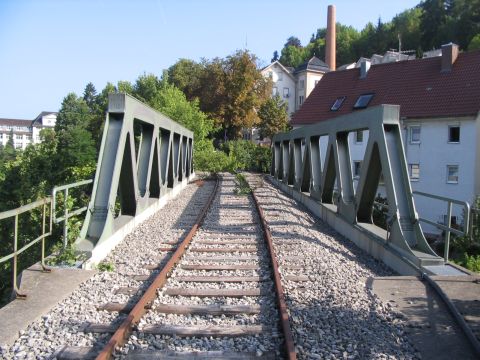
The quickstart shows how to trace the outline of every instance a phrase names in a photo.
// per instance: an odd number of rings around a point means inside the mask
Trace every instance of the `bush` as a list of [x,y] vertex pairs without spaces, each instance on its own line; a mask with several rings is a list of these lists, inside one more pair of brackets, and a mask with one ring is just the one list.
[[263,147],[246,140],[237,140],[233,141],[230,141],[224,144],[224,149],[228,154],[233,166],[235,170],[253,171],[260,172],[268,172],[270,168],[271,158],[271,149],[268,147]]
[[246,140],[238,140],[234,141],[230,141],[222,145],[220,150],[215,149],[211,141],[204,141],[196,146],[194,157],[194,164],[196,170],[212,172],[232,172],[240,170],[261,172],[265,173],[269,171],[271,160],[271,149],[268,147],[263,147]]
[[225,152],[215,149],[211,141],[206,141],[196,148],[194,154],[194,166],[196,171],[215,172],[226,172],[233,171],[233,165],[230,159]]

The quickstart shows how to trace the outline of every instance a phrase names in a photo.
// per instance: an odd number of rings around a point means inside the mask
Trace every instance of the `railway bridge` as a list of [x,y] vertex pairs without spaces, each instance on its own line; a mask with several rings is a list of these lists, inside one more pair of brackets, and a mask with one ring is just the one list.
[[[399,107],[383,105],[275,136],[272,141],[272,163],[270,176],[255,174],[223,174],[195,178],[193,159],[193,133],[126,94],[111,94],[105,128],[89,205],[57,216],[57,194],[63,193],[65,200],[77,186],[88,186],[92,181],[57,187],[51,197],[0,215],[0,219],[15,219],[14,252],[0,261],[13,260],[14,292],[27,300],[16,300],[0,309],[1,324],[8,324],[21,310],[35,295],[17,286],[17,259],[26,248],[40,244],[51,234],[52,224],[85,213],[85,221],[76,245],[86,256],[82,268],[98,268],[98,263],[110,265],[112,271],[91,272],[88,279],[57,302],[0,348],[2,358],[106,359],[110,358],[147,359],[297,359],[479,358],[479,277],[448,262],[448,242],[450,234],[467,234],[468,228],[457,230],[450,225],[435,224],[446,233],[446,257],[440,257],[428,246],[420,222],[430,222],[417,215],[408,176],[399,125]],[[355,188],[352,177],[347,134],[359,130],[369,130],[369,141],[363,162],[364,170]],[[42,234],[22,248],[17,248],[18,216],[37,207],[43,210]],[[386,195],[387,230],[376,226],[372,219],[376,192],[382,177]],[[467,217],[470,205],[443,197],[450,212],[453,204],[464,206]],[[62,272],[45,266],[43,250],[39,270]],[[325,155],[320,144],[321,137],[328,138]]]

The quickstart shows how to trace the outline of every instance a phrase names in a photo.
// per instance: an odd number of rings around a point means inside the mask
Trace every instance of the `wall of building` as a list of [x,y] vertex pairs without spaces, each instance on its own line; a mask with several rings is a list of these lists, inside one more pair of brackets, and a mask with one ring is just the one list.
[[278,65],[274,64],[263,72],[264,76],[271,77],[274,84],[273,86],[272,95],[274,95],[276,91],[282,100],[286,102],[288,106],[288,111],[287,111],[290,116],[295,110],[295,80],[289,75]]
[[307,71],[306,88],[305,97],[307,98],[313,90],[315,87],[317,83],[323,76],[323,74]]

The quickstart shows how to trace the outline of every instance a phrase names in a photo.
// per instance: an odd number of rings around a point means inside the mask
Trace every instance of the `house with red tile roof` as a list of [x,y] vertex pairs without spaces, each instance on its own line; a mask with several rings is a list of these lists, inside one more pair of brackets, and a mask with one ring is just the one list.
[[[299,110],[292,116],[291,125],[298,127],[322,121],[380,104],[391,104],[400,105],[400,114],[404,137],[403,141],[413,190],[425,192],[470,202],[480,194],[480,51],[459,53],[458,48],[454,43],[442,46],[442,56],[372,65],[365,61],[360,68],[326,73]],[[352,173],[357,177],[362,170],[361,165],[368,138],[367,131],[360,131],[349,135],[352,164]],[[416,206],[420,216],[436,222],[444,221],[446,217],[446,207],[443,203],[434,204],[429,200],[415,197]],[[460,207],[454,210],[453,221],[463,221]]]

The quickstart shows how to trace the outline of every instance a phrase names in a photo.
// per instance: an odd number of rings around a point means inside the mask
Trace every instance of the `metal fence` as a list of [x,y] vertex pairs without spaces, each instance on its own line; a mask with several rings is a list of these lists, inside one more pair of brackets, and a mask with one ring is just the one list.
[[[87,210],[87,206],[76,209],[70,209],[67,204],[68,198],[68,190],[92,183],[92,180],[87,180],[53,188],[51,196],[11,210],[5,211],[0,213],[0,220],[5,220],[12,219],[13,223],[13,252],[0,258],[0,264],[4,263],[10,260],[12,261],[12,286],[15,297],[21,299],[26,298],[25,294],[20,293],[17,282],[18,264],[18,256],[36,244],[41,242],[41,251],[40,264],[44,272],[50,272],[50,269],[45,266],[45,240],[48,236],[52,235],[53,223],[57,224],[63,222],[63,234],[64,248],[67,244],[68,226],[68,219],[74,216],[79,215]],[[29,240],[26,244],[19,248],[19,216],[36,210],[41,208],[42,214],[42,223],[41,234],[33,240]],[[57,194],[62,191],[64,192],[63,201],[62,205],[64,212],[63,216],[59,217],[56,216],[56,209],[58,208],[57,199]],[[4,239],[3,236],[9,236],[9,234],[2,233],[2,243],[8,244],[9,239]]]

